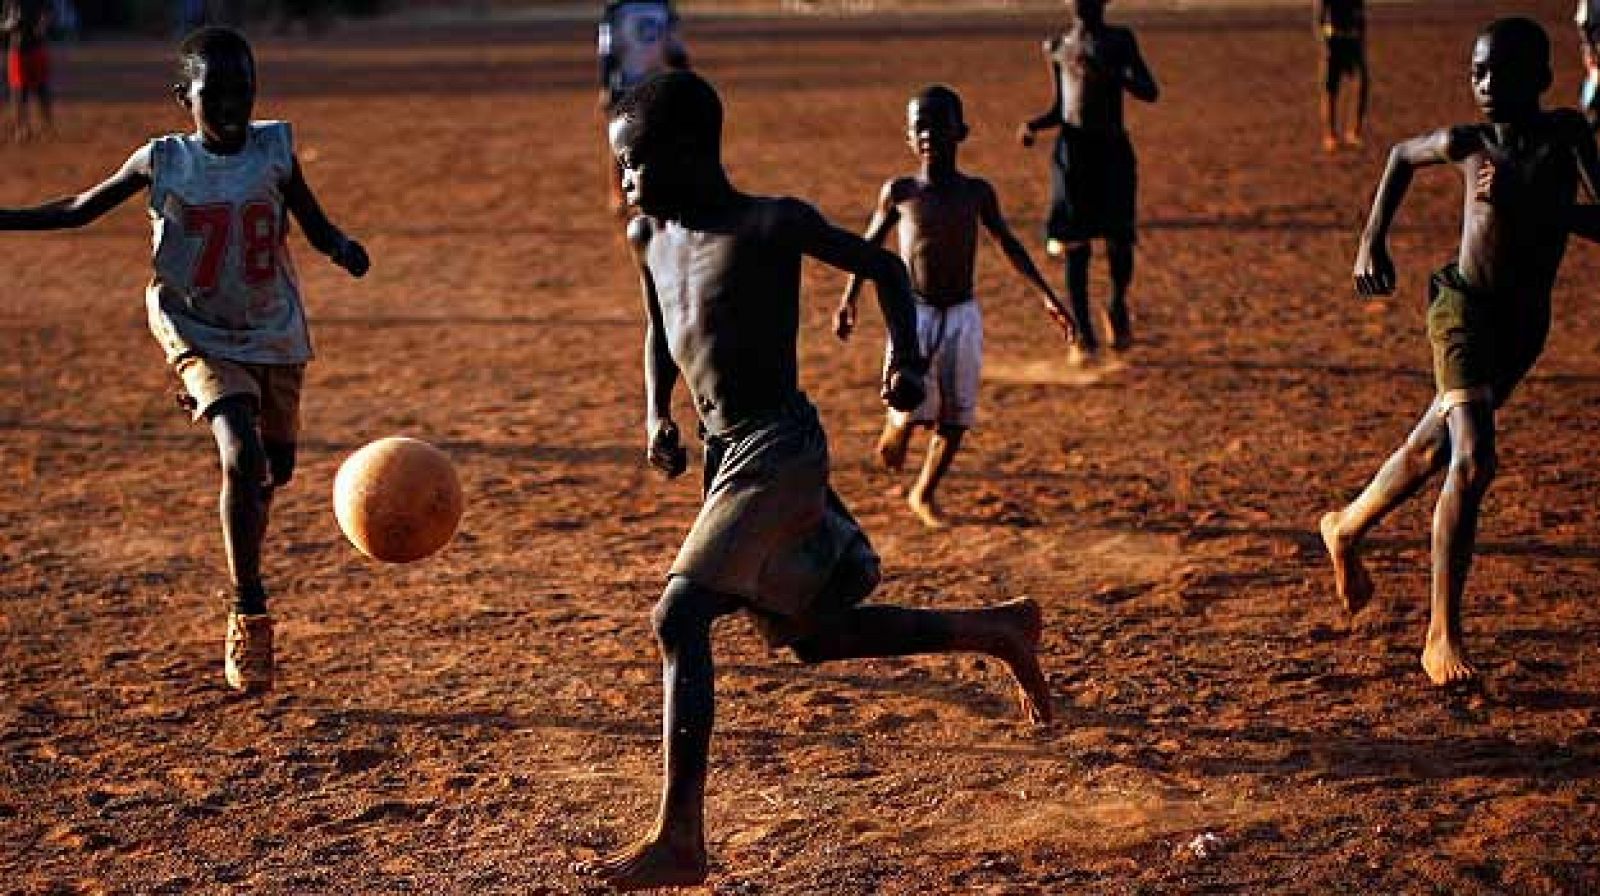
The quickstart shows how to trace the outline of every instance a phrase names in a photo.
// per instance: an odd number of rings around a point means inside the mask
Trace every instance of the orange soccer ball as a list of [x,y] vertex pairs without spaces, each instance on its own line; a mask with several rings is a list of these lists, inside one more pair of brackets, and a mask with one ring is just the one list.
[[417,561],[435,553],[447,544],[455,532],[463,511],[463,495],[454,466],[443,452],[424,441],[403,437],[390,437],[374,441],[350,455],[339,468],[334,483],[334,511],[341,529],[356,549],[376,560],[397,563]]

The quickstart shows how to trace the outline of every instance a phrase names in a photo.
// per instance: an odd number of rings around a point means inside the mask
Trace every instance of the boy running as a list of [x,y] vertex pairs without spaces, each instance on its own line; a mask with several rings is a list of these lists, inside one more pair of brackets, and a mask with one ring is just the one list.
[[1037,130],[1060,128],[1052,156],[1052,197],[1046,232],[1050,254],[1066,253],[1066,283],[1079,333],[1074,358],[1088,361],[1098,350],[1098,341],[1089,319],[1088,276],[1092,238],[1104,238],[1113,287],[1105,322],[1111,348],[1121,351],[1132,345],[1131,322],[1126,300],[1134,269],[1137,174],[1136,159],[1124,124],[1123,93],[1145,102],[1156,102],[1159,89],[1130,29],[1106,24],[1104,17],[1105,0],[1067,0],[1075,15],[1069,30],[1044,44],[1052,71],[1054,102],[1050,109],[1020,126],[1019,138],[1023,146],[1031,146]]
[[[915,294],[919,348],[930,364],[926,399],[912,412],[890,410],[876,450],[882,464],[893,471],[903,466],[913,425],[936,427],[920,477],[908,496],[910,507],[929,528],[941,528],[947,525],[936,499],[937,488],[952,464],[966,430],[975,422],[982,361],[982,318],[973,289],[978,224],[983,225],[1014,267],[1039,293],[1047,310],[1071,344],[1075,337],[1074,323],[1003,218],[996,193],[987,181],[966,175],[957,168],[957,149],[968,133],[960,97],[944,84],[925,87],[908,104],[907,142],[922,164],[917,175],[891,179],[883,185],[865,239],[880,246],[891,228],[898,227],[901,258],[909,270]],[[846,340],[856,325],[860,276],[850,277],[836,317],[836,335]]]
[[1494,414],[1541,354],[1550,323],[1551,292],[1565,248],[1579,180],[1592,191],[1600,176],[1593,137],[1581,115],[1569,109],[1544,111],[1539,97],[1552,83],[1549,40],[1540,25],[1521,17],[1495,20],[1478,37],[1472,50],[1470,83],[1484,122],[1450,127],[1397,144],[1391,152],[1354,265],[1356,291],[1365,296],[1393,293],[1397,276],[1388,249],[1388,232],[1417,167],[1454,164],[1465,184],[1462,237],[1457,259],[1431,276],[1427,324],[1438,394],[1411,433],[1352,504],[1321,517],[1320,529],[1334,567],[1336,589],[1349,613],[1359,612],[1370,600],[1374,588],[1359,556],[1359,544],[1369,530],[1443,469],[1446,476],[1434,515],[1430,620],[1421,663],[1430,680],[1440,686],[1476,677],[1462,639],[1461,600],[1471,562],[1480,505],[1496,470]]
[[224,542],[234,592],[227,621],[224,670],[229,686],[251,694],[269,689],[273,678],[273,626],[260,573],[260,555],[273,490],[288,483],[294,469],[303,368],[312,355],[304,311],[286,244],[286,211],[293,214],[312,246],[358,278],[370,266],[364,249],[330,224],[301,173],[287,122],[251,122],[256,86],[254,56],[244,37],[226,28],[206,28],[189,35],[179,47],[180,78],[173,93],[192,118],[195,133],[160,137],[137,149],[114,175],[87,191],[30,208],[0,211],[0,230],[48,230],[86,226],[144,189],[154,232],[154,275],[145,295],[150,328],[184,387],[193,417],[208,422],[219,450],[223,475],[220,500]]
[[714,707],[711,627],[718,617],[742,609],[751,613],[770,646],[789,648],[803,662],[960,651],[983,652],[1006,664],[1017,684],[1023,711],[1036,722],[1049,719],[1051,705],[1036,658],[1040,629],[1040,608],[1028,598],[984,609],[945,611],[859,605],[879,582],[879,557],[828,482],[828,446],[815,409],[798,386],[797,353],[801,260],[808,256],[874,281],[892,344],[882,395],[893,408],[910,409],[921,403],[924,364],[915,338],[913,301],[905,269],[896,257],[830,224],[801,200],[744,195],[729,182],[721,162],[721,103],[712,87],[693,73],[675,72],[653,77],[622,100],[609,128],[629,201],[642,213],[628,227],[647,312],[645,368],[647,459],[670,479],[685,472],[687,455],[670,413],[673,388],[683,374],[705,434],[704,504],[675,561],[652,620],[664,664],[664,782],[657,820],[641,841],[613,856],[578,867],[622,889],[695,885],[705,880],[704,794]]
[[1340,84],[1347,78],[1355,80],[1356,92],[1353,120],[1343,133],[1342,141],[1346,145],[1356,147],[1361,145],[1369,93],[1369,84],[1365,50],[1365,25],[1364,0],[1316,0],[1316,27],[1324,49],[1321,69],[1323,88],[1320,105],[1320,114],[1323,131],[1322,146],[1328,152],[1336,151],[1342,142],[1337,126]]

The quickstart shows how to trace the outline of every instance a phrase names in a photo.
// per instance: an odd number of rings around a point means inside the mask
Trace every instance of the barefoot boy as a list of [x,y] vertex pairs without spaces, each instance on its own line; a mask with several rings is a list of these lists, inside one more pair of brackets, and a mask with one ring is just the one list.
[[[916,295],[917,332],[920,350],[929,362],[927,397],[913,412],[890,410],[877,448],[880,460],[888,469],[899,470],[904,463],[912,425],[936,427],[920,477],[908,496],[909,505],[928,527],[947,525],[936,501],[937,488],[952,464],[965,432],[974,423],[982,362],[982,318],[972,287],[978,224],[983,224],[1011,263],[1042,297],[1046,309],[1071,343],[1075,332],[1071,319],[1001,215],[997,194],[987,181],[963,174],[957,167],[957,151],[968,132],[959,95],[944,85],[925,87],[909,102],[907,140],[922,165],[917,175],[891,179],[884,184],[865,239],[880,246],[891,227],[898,226],[900,254],[910,272]],[[836,319],[836,335],[846,340],[856,325],[860,276],[850,277]]]
[[1337,126],[1340,84],[1347,78],[1354,79],[1356,91],[1352,120],[1343,133],[1342,142],[1350,147],[1361,144],[1369,92],[1365,45],[1365,20],[1363,0],[1316,0],[1316,27],[1324,49],[1321,69],[1323,85],[1320,106],[1324,150],[1334,152],[1342,141]]
[[1054,103],[1048,111],[1020,126],[1019,140],[1030,147],[1037,131],[1055,127],[1060,129],[1052,155],[1052,205],[1046,228],[1052,255],[1066,252],[1066,282],[1083,356],[1093,356],[1099,345],[1089,318],[1088,277],[1092,238],[1104,238],[1113,289],[1105,317],[1111,348],[1122,351],[1132,344],[1131,322],[1126,300],[1134,269],[1137,176],[1135,156],[1124,124],[1123,93],[1145,102],[1156,102],[1159,90],[1130,29],[1108,25],[1104,19],[1105,0],[1067,0],[1075,14],[1071,27],[1062,35],[1045,43],[1054,81]]
[[[48,133],[52,126],[52,98],[48,41],[50,25],[50,5],[48,0],[4,0],[3,23],[3,29],[9,37],[6,66],[8,83],[15,103],[13,137],[19,141]],[[40,128],[35,132],[29,122],[28,109],[30,100],[38,104]]]
[[311,351],[303,307],[287,250],[285,210],[292,213],[313,247],[359,278],[369,268],[366,252],[329,222],[301,174],[287,123],[250,121],[256,88],[253,52],[243,37],[230,29],[206,28],[189,35],[179,47],[181,79],[173,93],[192,118],[195,133],[158,137],[139,149],[108,180],[79,194],[25,209],[0,210],[0,230],[47,230],[85,226],[144,189],[154,230],[154,276],[145,293],[150,328],[185,388],[194,418],[207,420],[219,448],[222,470],[221,507],[224,541],[234,593],[228,617],[224,669],[228,685],[245,692],[266,691],[273,681],[272,624],[258,567],[273,490],[288,483],[294,467],[302,373]]
[[614,856],[578,866],[622,889],[698,885],[708,873],[703,831],[704,792],[714,705],[711,625],[718,617],[743,608],[751,613],[770,644],[789,648],[802,662],[959,651],[985,652],[1005,663],[1019,686],[1023,710],[1038,722],[1050,716],[1046,687],[1035,658],[1040,622],[1038,606],[1029,600],[976,610],[941,611],[858,605],[879,582],[878,558],[843,504],[828,486],[828,447],[815,410],[799,387],[796,354],[801,259],[806,255],[873,280],[892,338],[883,394],[889,405],[907,410],[921,402],[923,362],[915,338],[912,298],[904,268],[893,255],[827,223],[811,206],[794,199],[747,196],[730,185],[720,160],[721,104],[711,85],[689,72],[672,72],[652,78],[621,101],[609,129],[629,200],[643,214],[628,225],[647,310],[645,378],[648,461],[670,478],[685,471],[685,451],[670,412],[673,386],[684,375],[705,436],[704,505],[670,571],[667,587],[652,615],[664,673],[664,783],[657,819],[642,840]]
[[1476,676],[1462,642],[1461,599],[1471,559],[1480,504],[1496,472],[1494,414],[1540,355],[1550,323],[1550,293],[1565,249],[1578,183],[1592,186],[1600,174],[1593,139],[1581,115],[1571,110],[1543,111],[1538,100],[1551,83],[1549,42],[1541,26],[1525,18],[1493,21],[1477,38],[1471,57],[1471,88],[1485,122],[1447,128],[1394,146],[1354,263],[1355,286],[1361,295],[1392,294],[1397,279],[1386,236],[1417,167],[1454,164],[1466,185],[1461,243],[1456,260],[1431,276],[1427,323],[1438,393],[1408,438],[1348,507],[1322,516],[1320,529],[1333,563],[1337,590],[1349,612],[1358,612],[1369,602],[1373,587],[1358,554],[1360,541],[1381,519],[1443,469],[1446,476],[1434,515],[1430,621],[1421,663],[1431,680],[1440,686]]

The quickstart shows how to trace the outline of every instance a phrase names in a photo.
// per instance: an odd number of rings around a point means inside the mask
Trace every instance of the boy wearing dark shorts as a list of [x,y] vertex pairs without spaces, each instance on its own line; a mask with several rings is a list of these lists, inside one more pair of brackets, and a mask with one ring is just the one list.
[[1104,327],[1113,350],[1130,348],[1133,339],[1127,295],[1134,269],[1137,163],[1124,123],[1123,93],[1145,102],[1155,102],[1160,91],[1130,29],[1105,23],[1105,0],[1067,0],[1074,12],[1073,24],[1065,33],[1044,43],[1052,73],[1054,100],[1051,109],[1021,125],[1018,136],[1023,146],[1031,146],[1037,131],[1059,127],[1052,155],[1051,209],[1046,224],[1047,249],[1051,255],[1066,255],[1066,284],[1079,334],[1073,356],[1081,361],[1092,358],[1100,344],[1089,317],[1088,278],[1092,238],[1104,239],[1113,289],[1106,311]]
[[1359,544],[1370,529],[1442,470],[1446,474],[1434,516],[1430,619],[1421,665],[1434,684],[1447,685],[1477,676],[1463,645],[1461,607],[1482,500],[1496,473],[1495,413],[1538,359],[1549,328],[1551,293],[1570,230],[1593,240],[1595,221],[1574,204],[1580,181],[1592,190],[1600,174],[1593,137],[1581,114],[1569,109],[1541,110],[1539,97],[1551,84],[1549,39],[1538,23],[1520,17],[1494,21],[1476,39],[1471,58],[1471,88],[1484,122],[1447,128],[1397,144],[1391,152],[1353,268],[1357,292],[1368,296],[1392,293],[1397,280],[1386,237],[1416,169],[1441,164],[1455,165],[1465,184],[1462,239],[1456,259],[1431,276],[1426,326],[1434,362],[1437,393],[1408,438],[1352,503],[1321,518],[1320,530],[1334,567],[1336,589],[1351,614],[1367,606],[1374,588],[1359,556]]
[[[1322,145],[1327,152],[1334,152],[1342,143],[1353,147],[1361,144],[1369,92],[1368,70],[1366,61],[1364,0],[1316,0],[1316,30],[1323,46],[1321,73],[1322,87],[1320,113],[1323,132]],[[1339,94],[1342,82],[1353,78],[1356,88],[1355,101],[1350,123],[1341,136],[1337,126],[1339,111]]]
[[911,409],[921,401],[924,362],[917,348],[910,283],[898,258],[825,221],[812,207],[798,200],[745,195],[730,185],[720,159],[721,103],[711,85],[687,71],[654,76],[621,100],[609,130],[629,200],[642,213],[628,225],[647,310],[645,368],[647,459],[670,479],[685,471],[686,453],[671,413],[673,387],[683,376],[706,435],[704,504],[671,568],[667,586],[652,615],[664,672],[664,781],[659,813],[649,833],[625,851],[578,867],[622,889],[696,885],[705,880],[704,795],[714,703],[711,628],[716,618],[741,609],[751,612],[770,645],[786,647],[804,662],[974,650],[997,658],[1011,671],[1026,715],[1040,722],[1050,717],[1047,689],[1035,657],[1040,631],[1039,607],[1026,599],[983,609],[947,611],[859,605],[879,582],[878,557],[828,482],[827,442],[813,407],[799,388],[797,354],[801,260],[808,256],[874,281],[894,346],[884,379],[883,397],[892,408]]

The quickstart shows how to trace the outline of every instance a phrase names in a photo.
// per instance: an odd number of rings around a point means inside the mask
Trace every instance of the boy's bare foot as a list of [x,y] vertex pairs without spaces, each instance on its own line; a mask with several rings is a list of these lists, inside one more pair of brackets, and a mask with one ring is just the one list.
[[1334,135],[1330,134],[1323,137],[1321,143],[1323,150],[1328,153],[1332,153],[1336,152],[1339,146],[1338,140]]
[[1348,613],[1354,616],[1366,607],[1373,594],[1373,584],[1353,544],[1349,543],[1339,530],[1340,514],[1335,511],[1326,513],[1321,517],[1319,526],[1324,543],[1334,567],[1336,590]]
[[657,835],[651,835],[630,847],[610,856],[577,864],[574,869],[577,873],[598,877],[614,888],[622,890],[696,886],[704,882],[708,872],[706,855],[703,846],[696,848],[676,848]]
[[1352,131],[1344,133],[1343,140],[1344,145],[1353,148],[1358,148],[1363,146],[1363,139],[1360,133]]
[[1105,324],[1108,335],[1108,344],[1110,349],[1115,352],[1121,352],[1130,349],[1133,343],[1133,338],[1128,310],[1124,306],[1119,308],[1108,308],[1105,313]]
[[928,528],[935,529],[944,529],[949,527],[949,522],[934,500],[927,498],[919,492],[913,489],[908,496],[907,501],[911,509]]
[[1068,366],[1072,369],[1084,369],[1092,365],[1097,358],[1097,352],[1091,348],[1087,348],[1080,344],[1076,343],[1069,347],[1067,360]]
[[892,420],[886,420],[884,428],[878,440],[876,448],[877,456],[885,469],[897,471],[903,468],[908,448],[911,426],[897,426]]
[[1006,663],[1016,685],[1019,706],[1025,718],[1037,726],[1052,722],[1053,714],[1048,686],[1037,660],[1037,654],[1042,634],[1042,612],[1037,602],[1030,598],[1025,597],[999,605],[998,609],[1006,614],[1009,630],[1001,648],[995,655]]
[[1430,636],[1421,657],[1421,663],[1428,676],[1436,686],[1445,686],[1475,679],[1478,675],[1476,668],[1465,658],[1463,649],[1448,638],[1436,639]]

